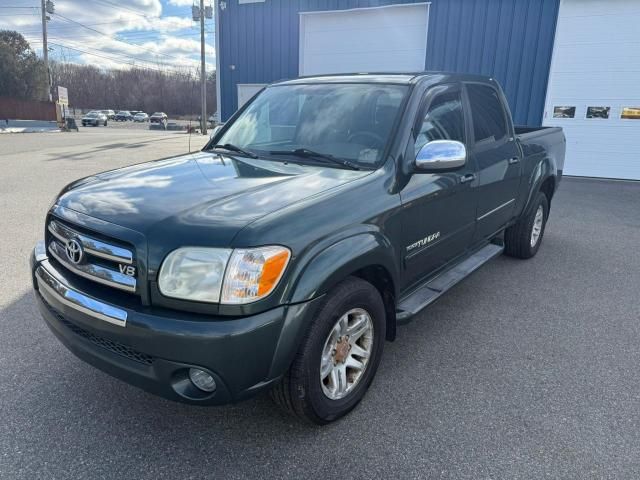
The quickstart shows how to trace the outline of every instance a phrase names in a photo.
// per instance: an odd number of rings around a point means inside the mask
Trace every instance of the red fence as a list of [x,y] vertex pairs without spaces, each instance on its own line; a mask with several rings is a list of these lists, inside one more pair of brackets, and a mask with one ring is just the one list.
[[52,102],[47,102],[24,100],[6,97],[0,97],[0,120],[8,119],[21,120],[39,120],[56,121],[56,105]]

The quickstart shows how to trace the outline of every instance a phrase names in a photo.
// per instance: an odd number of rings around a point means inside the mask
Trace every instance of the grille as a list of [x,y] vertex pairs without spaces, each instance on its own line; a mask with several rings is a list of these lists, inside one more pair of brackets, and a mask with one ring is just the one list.
[[136,292],[137,282],[137,271],[133,251],[114,244],[80,232],[57,220],[51,220],[47,226],[50,236],[47,247],[50,255],[66,269],[75,274],[101,284],[132,293]]
[[147,365],[151,365],[154,361],[154,357],[143,353],[120,343],[101,337],[78,326],[70,322],[59,312],[47,303],[45,299],[41,297],[48,309],[61,323],[75,334],[81,337],[95,345],[136,362]]

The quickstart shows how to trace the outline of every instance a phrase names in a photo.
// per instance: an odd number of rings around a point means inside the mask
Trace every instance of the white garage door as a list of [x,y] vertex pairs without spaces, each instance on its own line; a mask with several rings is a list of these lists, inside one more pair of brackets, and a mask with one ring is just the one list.
[[567,139],[567,156],[564,172],[569,175],[632,179],[640,179],[640,37],[640,0],[561,0],[560,9],[546,103],[544,124],[563,126]]
[[300,14],[300,44],[299,71],[300,75],[308,75],[334,73],[396,71],[421,71],[425,69],[428,16],[428,4],[423,3],[325,12],[305,12]]

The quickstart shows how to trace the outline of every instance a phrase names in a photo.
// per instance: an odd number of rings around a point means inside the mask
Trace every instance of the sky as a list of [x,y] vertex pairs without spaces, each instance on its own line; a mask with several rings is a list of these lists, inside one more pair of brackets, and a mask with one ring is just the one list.
[[[154,69],[164,69],[180,72],[195,71],[200,65],[200,24],[192,20],[191,9],[194,0],[52,0],[55,6],[55,13],[49,16],[48,27],[49,55],[51,59],[92,65],[102,68],[130,69],[132,65]],[[0,29],[15,30],[23,34],[38,54],[42,54],[42,33],[40,0],[0,0]],[[207,71],[215,70],[214,21],[206,19],[205,31]],[[205,0],[205,6],[213,3]]]

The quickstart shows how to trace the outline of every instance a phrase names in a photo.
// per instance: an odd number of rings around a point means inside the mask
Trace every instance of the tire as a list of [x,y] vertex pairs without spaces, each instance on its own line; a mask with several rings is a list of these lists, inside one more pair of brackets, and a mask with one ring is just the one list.
[[[384,304],[378,291],[369,283],[356,277],[348,277],[328,293],[314,320],[302,340],[297,353],[288,371],[277,385],[271,390],[271,397],[281,408],[299,418],[315,424],[322,425],[332,422],[347,414],[361,401],[374,378],[382,356],[385,339],[386,321]],[[360,313],[365,312],[372,323],[372,338],[366,332],[354,340],[355,344],[349,347],[345,364],[336,359],[339,353],[344,360],[345,348],[331,350],[331,339],[338,325],[347,312],[356,312],[347,318],[350,325],[361,325],[366,316]],[[336,388],[335,398],[330,397],[331,384],[330,375],[321,380],[321,363],[323,358],[330,358],[328,365],[336,365],[332,370],[344,368],[347,389],[339,394],[340,388]],[[357,356],[364,365],[360,372],[346,365],[353,359],[352,355]],[[354,352],[356,345],[369,351],[368,360]],[[343,346],[350,343],[349,337],[340,337]],[[322,355],[328,351],[333,351],[330,355]]]
[[[523,259],[528,259],[535,256],[542,242],[549,212],[549,203],[545,194],[538,191],[533,207],[528,215],[523,217],[514,225],[508,228],[505,232],[505,254],[512,257]],[[538,235],[534,238],[534,226],[538,231]],[[540,218],[536,223],[536,219],[540,214],[540,210],[542,216],[540,225]]]
[[105,121],[104,124],[105,128],[107,125],[107,121]]

